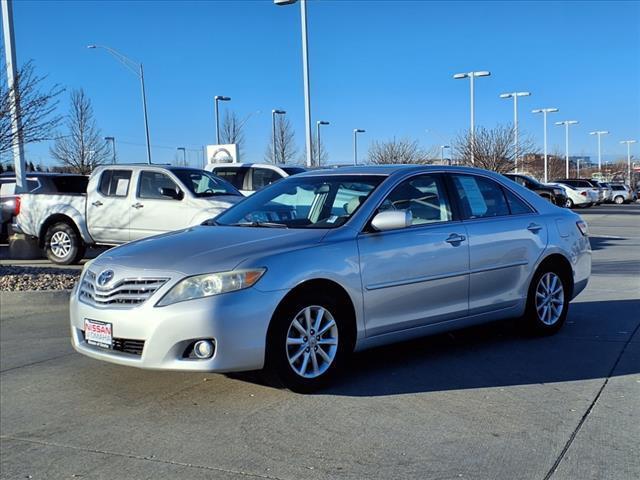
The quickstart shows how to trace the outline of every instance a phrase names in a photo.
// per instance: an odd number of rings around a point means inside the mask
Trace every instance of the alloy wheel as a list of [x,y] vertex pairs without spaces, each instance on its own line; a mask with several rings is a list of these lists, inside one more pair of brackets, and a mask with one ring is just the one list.
[[287,333],[286,344],[286,352],[289,364],[296,374],[304,378],[317,378],[327,371],[334,361],[338,350],[338,327],[333,316],[326,308],[314,305],[305,307],[292,319]]
[[50,246],[51,250],[56,257],[62,258],[66,257],[70,252],[72,247],[71,243],[71,238],[66,232],[62,231],[58,231],[53,234],[50,241]]
[[546,272],[540,279],[537,286],[535,304],[538,317],[541,322],[549,326],[554,325],[560,318],[562,314],[564,306],[564,291],[562,282],[558,275],[552,272]]

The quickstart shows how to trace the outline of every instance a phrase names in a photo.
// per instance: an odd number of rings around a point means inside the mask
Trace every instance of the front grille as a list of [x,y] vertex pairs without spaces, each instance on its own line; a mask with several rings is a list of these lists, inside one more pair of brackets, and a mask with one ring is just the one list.
[[141,305],[157,291],[168,279],[166,278],[134,278],[121,280],[108,287],[99,287],[96,283],[96,279],[97,275],[91,271],[87,271],[83,277],[81,283],[79,290],[79,298],[82,302],[93,306],[100,307],[114,306],[125,308]]
[[[141,356],[145,344],[145,340],[140,340],[120,338],[112,338],[112,350],[130,354],[134,355]],[[83,338],[86,343],[85,335],[84,331],[82,331]],[[102,347],[94,347],[100,349]]]

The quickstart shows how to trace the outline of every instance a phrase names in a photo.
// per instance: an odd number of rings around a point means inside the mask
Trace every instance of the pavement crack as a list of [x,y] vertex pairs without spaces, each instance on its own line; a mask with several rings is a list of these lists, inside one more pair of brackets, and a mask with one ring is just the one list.
[[598,391],[593,400],[583,415],[576,427],[571,434],[568,440],[552,466],[545,476],[543,480],[549,480],[554,475],[579,432],[596,405],[609,380],[613,375],[617,367],[627,348],[637,333],[640,328],[640,322],[635,328],[625,343],[611,369]]
[[203,465],[161,459],[138,455],[84,447],[62,444],[54,442],[16,437],[8,435],[0,435],[0,439],[17,441],[60,448],[65,448],[85,452],[122,457],[136,460],[147,461],[183,467],[236,475],[271,480],[285,480],[283,478],[263,474]]
[[27,367],[44,363],[61,358],[75,354],[75,352],[70,352],[68,353],[62,354],[60,355],[30,363],[13,367],[8,368],[3,370],[0,370],[0,373],[4,373]]

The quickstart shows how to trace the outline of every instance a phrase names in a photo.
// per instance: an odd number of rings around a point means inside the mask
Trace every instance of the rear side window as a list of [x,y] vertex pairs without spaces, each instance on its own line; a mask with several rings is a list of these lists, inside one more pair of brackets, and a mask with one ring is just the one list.
[[454,186],[462,208],[464,217],[468,219],[479,218],[493,217],[509,215],[510,210],[502,188],[499,184],[489,179],[482,177],[470,175],[452,175]]
[[99,186],[99,191],[103,196],[118,197],[127,197],[132,173],[130,170],[106,170],[102,175]]
[[230,183],[238,189],[243,189],[245,173],[246,173],[246,169],[232,168],[217,168],[213,170],[214,174],[222,178]]
[[86,193],[88,181],[88,177],[84,176],[59,176],[50,178],[58,193],[77,194]]
[[519,215],[533,213],[533,210],[523,201],[512,192],[506,188],[502,190],[504,190],[508,203],[510,211],[512,215]]
[[258,190],[275,182],[281,179],[282,177],[279,173],[273,170],[265,168],[252,168],[252,190]]

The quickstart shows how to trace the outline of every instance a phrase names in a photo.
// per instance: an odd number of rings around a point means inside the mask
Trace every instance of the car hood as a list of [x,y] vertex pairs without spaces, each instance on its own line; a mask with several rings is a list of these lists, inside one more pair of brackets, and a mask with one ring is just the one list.
[[100,267],[120,266],[132,269],[180,272],[185,275],[231,270],[243,261],[256,256],[309,247],[321,241],[326,232],[325,230],[251,227],[203,226],[190,228],[140,240],[109,250],[98,257],[92,264]]

